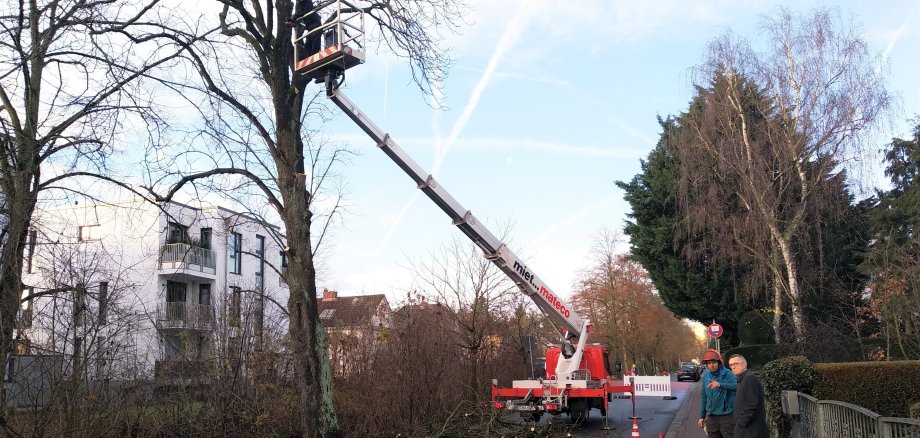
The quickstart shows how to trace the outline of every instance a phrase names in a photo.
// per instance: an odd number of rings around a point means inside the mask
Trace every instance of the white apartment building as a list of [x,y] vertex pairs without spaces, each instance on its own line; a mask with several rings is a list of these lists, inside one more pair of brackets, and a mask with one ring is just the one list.
[[[57,357],[64,375],[85,375],[89,380],[165,377],[187,371],[225,369],[249,349],[257,349],[273,335],[287,331],[283,308],[289,294],[281,275],[286,268],[282,229],[259,222],[255,217],[212,206],[198,208],[173,202],[157,206],[137,199],[122,202],[72,206],[37,211],[25,251],[23,300],[17,331],[19,341],[15,358]],[[6,365],[8,382],[17,371],[14,363]]]

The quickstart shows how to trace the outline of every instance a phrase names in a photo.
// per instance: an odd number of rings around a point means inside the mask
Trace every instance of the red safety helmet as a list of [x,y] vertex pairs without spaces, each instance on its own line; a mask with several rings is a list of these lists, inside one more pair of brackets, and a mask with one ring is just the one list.
[[722,364],[723,362],[721,354],[715,349],[709,349],[704,352],[703,358],[703,362],[711,361],[715,360]]

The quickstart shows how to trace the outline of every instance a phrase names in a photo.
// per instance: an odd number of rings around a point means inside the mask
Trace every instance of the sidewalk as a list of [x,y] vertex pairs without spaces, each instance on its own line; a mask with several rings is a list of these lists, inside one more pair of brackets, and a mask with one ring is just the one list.
[[702,381],[693,383],[682,405],[675,415],[671,425],[668,430],[665,436],[667,438],[705,438],[706,436],[702,429],[698,427],[697,422],[699,416],[700,404],[700,390]]

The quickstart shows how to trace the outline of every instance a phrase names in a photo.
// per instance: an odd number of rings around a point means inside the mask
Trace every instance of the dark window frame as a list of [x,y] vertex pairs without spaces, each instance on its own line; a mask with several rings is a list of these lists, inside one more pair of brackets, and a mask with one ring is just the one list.
[[167,221],[166,238],[166,244],[189,244],[190,242],[188,230],[188,226],[172,221]]
[[[199,283],[198,300],[199,305],[204,305],[211,306],[212,291],[210,283]],[[203,300],[204,296],[208,299]]]
[[[169,280],[167,280],[166,289],[166,302],[169,303],[181,302],[183,303],[187,302],[187,291],[188,287],[186,283]],[[181,300],[178,299],[178,295],[181,295]]]
[[229,239],[230,244],[228,248],[228,254],[229,258],[228,263],[229,273],[234,274],[242,274],[242,234],[231,231]]

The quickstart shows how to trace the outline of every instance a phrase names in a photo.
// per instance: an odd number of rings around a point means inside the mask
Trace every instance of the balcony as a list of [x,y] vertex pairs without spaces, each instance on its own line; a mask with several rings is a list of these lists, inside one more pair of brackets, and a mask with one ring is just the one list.
[[157,310],[156,325],[159,330],[213,330],[215,322],[215,315],[214,308],[209,305],[205,305],[181,302],[158,303]]
[[199,272],[213,276],[216,272],[216,264],[214,251],[184,243],[173,243],[163,245],[160,253],[159,270],[182,270],[188,272]]

